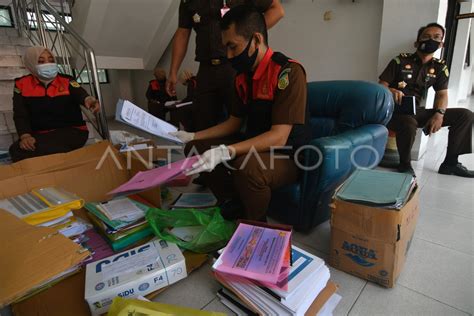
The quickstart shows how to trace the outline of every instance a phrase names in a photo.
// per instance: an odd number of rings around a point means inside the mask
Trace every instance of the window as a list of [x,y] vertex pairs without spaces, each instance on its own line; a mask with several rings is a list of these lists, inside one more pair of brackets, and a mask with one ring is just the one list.
[[11,8],[7,6],[0,6],[0,27],[14,27],[12,16]]
[[[79,73],[76,69],[75,72],[77,78],[77,82],[82,84],[86,84],[90,83],[89,78],[89,71],[87,70],[83,70],[79,76]],[[103,69],[98,69],[98,73],[99,83],[103,84],[105,83],[109,83],[108,75],[107,70]]]
[[[54,16],[51,14],[45,11],[43,11],[42,15],[42,19],[44,23],[45,27],[46,30],[51,31],[56,31],[56,25],[62,29],[60,30],[64,30],[64,28],[58,24]],[[36,13],[34,12],[28,11],[27,14],[29,27],[32,29],[37,29],[37,20]],[[65,21],[69,24],[72,20],[72,18],[70,15],[66,14],[64,17]]]

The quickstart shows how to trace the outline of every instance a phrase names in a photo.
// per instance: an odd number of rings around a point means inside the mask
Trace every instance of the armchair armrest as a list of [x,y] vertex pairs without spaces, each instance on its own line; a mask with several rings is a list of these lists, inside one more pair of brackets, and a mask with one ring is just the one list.
[[304,168],[301,185],[302,191],[300,203],[308,205],[315,205],[320,199],[322,193],[335,190],[352,172],[356,167],[365,168],[374,168],[382,159],[388,135],[388,132],[385,126],[376,124],[362,126],[349,131],[344,132],[338,135],[313,139],[305,149],[304,158]]

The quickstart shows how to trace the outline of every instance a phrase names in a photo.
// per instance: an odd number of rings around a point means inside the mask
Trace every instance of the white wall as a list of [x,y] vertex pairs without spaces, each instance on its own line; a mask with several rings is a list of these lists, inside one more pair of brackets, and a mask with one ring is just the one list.
[[[270,31],[269,38],[270,45],[275,51],[280,51],[302,63],[306,69],[308,81],[315,81],[341,79],[375,80],[377,76],[377,66],[376,62],[378,55],[383,0],[356,0],[353,4],[352,0],[288,0],[282,1],[286,13],[285,17]],[[332,11],[332,20],[324,21],[323,16],[326,11]]]
[[[308,0],[290,0],[283,2],[286,14],[284,18],[269,32],[269,41],[274,50],[280,51],[297,60],[305,66],[309,80],[357,79],[370,80],[375,80],[377,76],[376,62],[378,54],[382,8],[382,2],[378,0],[357,0],[355,4],[348,0],[320,0],[316,2]],[[132,71],[132,79],[134,100],[138,105],[146,104],[145,94],[148,82],[152,77],[152,71]],[[190,70],[196,73],[199,65],[194,61],[195,35],[194,30],[189,43],[188,52],[180,70]],[[157,64],[168,72],[171,60],[171,46],[170,44]],[[185,88],[178,83],[177,90],[178,98],[185,97]],[[324,12],[333,10],[333,19],[329,21],[323,21]],[[356,33],[350,29],[350,25],[357,25]],[[302,36],[294,36],[298,33]]]
[[[471,19],[462,19],[458,21],[458,24],[455,45],[453,55],[453,59],[451,67],[450,80],[449,84],[450,102],[451,107],[457,106],[460,101],[466,100],[471,91],[470,86],[472,70],[473,52],[472,46],[471,47],[471,66],[467,67],[465,63],[469,38],[471,36],[471,45],[474,44],[474,36],[470,33],[472,24]],[[474,8],[474,5],[471,0],[460,4],[460,14],[473,12]]]
[[422,26],[432,22],[436,22],[444,26],[447,7],[447,0],[383,0],[383,12],[380,41],[378,60],[378,73],[380,74],[385,68],[391,59],[398,55],[399,53],[412,52],[416,50],[414,46],[418,29]]

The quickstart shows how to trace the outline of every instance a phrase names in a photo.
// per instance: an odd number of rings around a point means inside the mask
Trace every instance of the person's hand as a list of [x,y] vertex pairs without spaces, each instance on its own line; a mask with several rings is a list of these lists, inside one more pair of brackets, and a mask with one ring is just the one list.
[[187,143],[195,139],[195,133],[188,132],[180,130],[181,131],[174,132],[170,132],[169,135],[173,136],[179,139],[184,143]]
[[166,91],[169,96],[176,96],[176,91],[177,75],[175,74],[170,73],[169,77],[166,82]]
[[442,126],[443,122],[443,115],[439,113],[435,113],[426,124],[426,128],[429,132],[429,134],[433,134],[440,130]]
[[191,79],[194,76],[192,72],[187,70],[184,70],[181,74],[181,79],[180,77],[181,82],[183,85],[187,85],[187,81]]
[[21,135],[19,144],[20,148],[24,150],[33,151],[35,150],[35,146],[36,140],[31,134],[25,134]]
[[89,96],[85,98],[84,103],[85,107],[95,114],[99,112],[100,108],[100,104],[98,100],[94,97],[93,96]]
[[392,91],[393,98],[395,102],[395,103],[400,105],[402,101],[402,96],[403,98],[404,94],[402,91],[392,88],[390,88],[391,93]]
[[200,156],[198,161],[192,165],[190,169],[186,171],[186,175],[188,176],[196,174],[203,172],[211,172],[216,166],[225,161],[231,160],[232,158],[229,151],[228,147],[224,145],[220,145],[219,147],[213,148],[205,152]]

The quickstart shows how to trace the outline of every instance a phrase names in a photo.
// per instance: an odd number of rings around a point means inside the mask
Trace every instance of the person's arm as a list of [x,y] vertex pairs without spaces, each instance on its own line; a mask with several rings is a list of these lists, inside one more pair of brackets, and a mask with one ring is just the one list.
[[388,82],[381,80],[379,80],[379,84],[380,84],[388,88],[392,95],[396,104],[401,104],[402,100],[402,98],[404,95],[405,94],[401,91],[390,87]]
[[19,147],[24,150],[35,151],[35,144],[36,140],[31,133],[32,132],[29,112],[24,103],[24,97],[22,96],[20,87],[16,83],[15,85],[13,97],[13,117],[15,125],[19,138]]
[[379,77],[379,83],[383,85],[389,89],[393,96],[393,98],[396,104],[401,104],[402,98],[405,94],[401,91],[390,87],[390,86],[396,79],[399,70],[400,60],[398,56],[393,59],[390,62]]
[[221,138],[232,135],[238,132],[241,126],[242,119],[238,117],[231,115],[227,120],[217,125],[201,131],[196,132],[194,139],[197,140],[213,139],[217,138]]
[[266,23],[268,29],[272,28],[273,26],[277,24],[277,22],[283,18],[285,13],[284,9],[279,0],[273,0],[269,8],[264,12],[264,16]]
[[100,105],[98,101],[95,97],[89,95],[85,89],[81,87],[79,83],[78,83],[74,80],[70,80],[70,87],[69,85],[70,94],[73,99],[74,104],[79,107],[81,105],[83,105],[93,113],[97,113],[100,109]]
[[146,98],[149,102],[154,101],[152,93],[151,84],[149,84],[146,92]]
[[191,29],[183,28],[178,28],[174,36],[172,46],[172,55],[169,75],[166,84],[166,90],[168,94],[172,96],[176,95],[176,91],[177,75],[179,69],[186,54],[190,36],[191,32]]
[[241,142],[234,144],[228,146],[230,152],[237,156],[248,153],[252,148],[258,152],[262,152],[269,151],[273,147],[279,147],[284,146],[287,142],[288,137],[292,129],[293,125],[283,124],[285,125],[272,125],[270,130],[257,136]]
[[32,129],[31,130],[30,116],[29,112],[24,103],[24,98],[21,93],[21,89],[17,86],[15,86],[13,96],[13,118],[18,135],[21,139],[24,134],[31,135]]
[[439,109],[446,110],[448,106],[448,89],[446,89],[442,90],[436,91],[435,95],[434,104],[434,109]]
[[[428,121],[425,126],[426,128],[429,132],[429,134],[431,134],[435,133],[441,129],[443,122],[444,118],[444,114],[439,113],[435,112],[431,118]],[[449,90],[445,89],[444,90],[440,90],[436,91],[435,96],[434,105],[434,109],[440,109],[444,110],[447,108],[448,100],[448,91]]]

